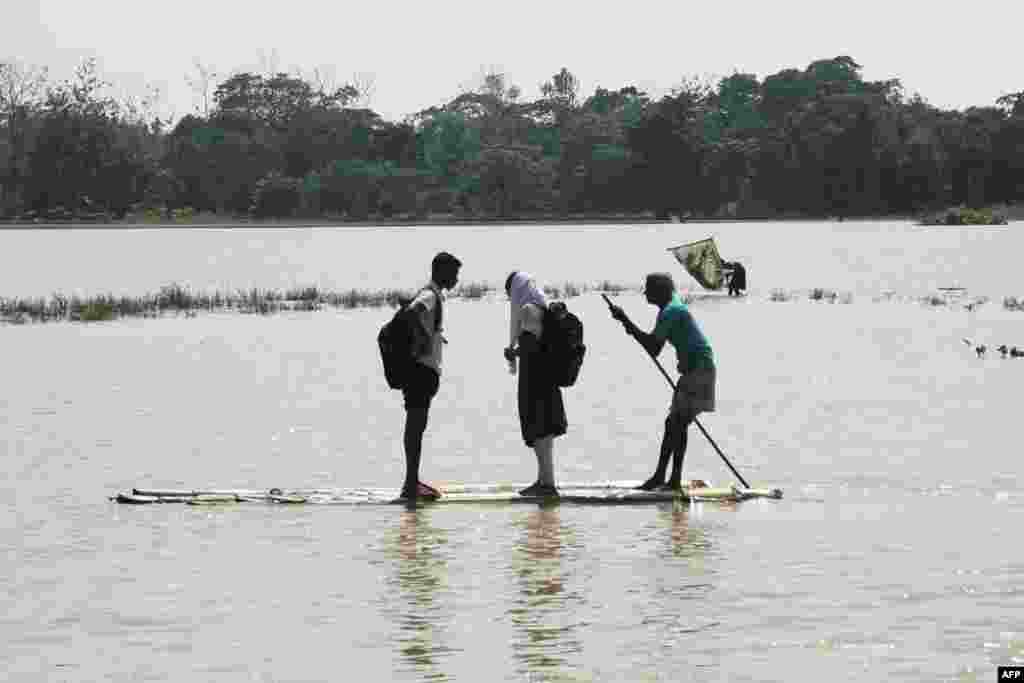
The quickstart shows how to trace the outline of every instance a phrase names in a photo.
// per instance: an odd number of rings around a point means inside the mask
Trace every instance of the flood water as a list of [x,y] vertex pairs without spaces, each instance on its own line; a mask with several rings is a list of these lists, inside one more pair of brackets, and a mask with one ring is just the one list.
[[[718,357],[718,410],[701,421],[750,484],[782,487],[783,500],[625,506],[536,505],[380,506],[119,506],[106,497],[135,487],[396,487],[403,477],[401,398],[385,385],[373,341],[388,309],[329,310],[258,317],[231,313],[103,323],[0,325],[0,670],[11,681],[819,681],[991,681],[997,665],[1024,664],[1024,497],[1018,417],[1024,361],[977,356],[961,341],[1024,346],[1024,313],[1003,309],[1002,298],[1024,294],[1012,261],[1024,246],[1018,229],[921,229],[902,222],[197,230],[0,231],[0,296],[47,296],[53,292],[145,294],[174,281],[198,289],[278,288],[316,284],[326,289],[416,287],[435,251],[447,248],[465,261],[462,281],[501,284],[509,269],[527,269],[548,283],[639,282],[651,270],[670,270],[687,289],[693,284],[664,248],[714,234],[724,257],[745,262],[752,291],[743,299],[699,298],[691,305]],[[532,482],[536,464],[519,438],[514,389],[500,352],[507,341],[507,302],[498,297],[447,304],[447,361],[425,441],[423,478],[438,483]],[[565,393],[570,430],[554,447],[560,481],[642,480],[653,467],[670,390],[656,368],[607,312],[596,293],[568,301],[585,325],[588,354],[579,383]],[[732,476],[698,431],[692,430],[685,476],[728,485]],[[975,308],[924,305],[916,298],[952,285],[990,300]],[[640,326],[649,328],[656,312],[636,293],[618,300]],[[805,291],[818,286],[848,293],[851,304],[809,301]],[[799,293],[792,301],[772,301],[775,288]]]

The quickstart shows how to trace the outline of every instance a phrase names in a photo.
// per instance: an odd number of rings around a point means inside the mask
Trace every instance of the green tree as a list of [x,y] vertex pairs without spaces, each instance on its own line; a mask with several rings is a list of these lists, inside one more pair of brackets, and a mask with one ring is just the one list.
[[1005,112],[995,107],[971,107],[958,117],[952,138],[947,141],[953,168],[952,180],[954,201],[965,204],[972,208],[982,208],[991,198],[990,182],[995,154],[994,142],[1006,117]]
[[703,138],[704,109],[703,94],[699,89],[686,87],[648,107],[642,121],[627,130],[628,147],[638,156],[635,178],[639,188],[643,188],[645,205],[663,217],[673,213],[685,213],[698,207],[701,189],[702,169],[706,148]]
[[475,160],[481,149],[479,133],[476,129],[468,125],[465,116],[459,113],[439,111],[423,122],[417,133],[418,141],[418,159],[420,168],[429,172],[450,186],[455,185],[459,179],[460,171],[464,164]]
[[540,149],[527,147],[490,147],[483,150],[467,171],[479,179],[478,188],[480,205],[483,210],[502,217],[519,214],[546,210],[552,207],[552,189],[556,173],[556,162],[543,156]]
[[244,213],[249,211],[257,182],[268,174],[282,169],[282,160],[279,148],[275,144],[275,138],[269,130],[240,124],[240,120],[228,115],[218,114],[208,120],[188,115],[180,121],[169,137],[168,150],[163,162],[181,184],[182,195],[178,203],[196,208],[224,212]]
[[360,220],[365,219],[380,207],[383,195],[382,187],[386,185],[386,179],[396,175],[402,175],[406,180],[410,179],[408,174],[404,174],[389,162],[376,162],[359,159],[346,159],[333,162],[320,176],[320,204],[325,211],[343,213]]
[[310,171],[322,169],[329,162],[340,159],[369,159],[372,155],[373,141],[376,133],[385,126],[378,114],[369,109],[313,109],[297,114],[289,123],[279,140],[287,176],[302,177]]
[[22,178],[26,169],[28,137],[32,118],[37,114],[42,104],[42,98],[47,80],[47,69],[40,67],[26,65],[16,61],[0,62],[0,141],[6,149],[3,159],[5,164],[2,170],[2,195],[0,199],[0,210],[14,210],[19,202],[22,190]]
[[1001,124],[993,136],[992,143],[994,154],[990,197],[993,202],[1013,202],[1024,199],[1024,93],[1009,108],[1010,114]]
[[341,109],[358,95],[353,86],[347,85],[328,92],[316,88],[305,80],[281,72],[267,78],[257,74],[243,72],[229,78],[218,85],[214,93],[217,111],[222,114],[230,114],[237,118],[256,120],[278,132],[284,132],[291,122],[299,116],[313,110],[324,110]]
[[718,118],[723,135],[735,136],[749,134],[762,130],[767,124],[765,118],[759,110],[761,99],[761,85],[755,75],[751,74],[736,73],[719,81],[712,104],[714,113]]
[[40,117],[40,126],[37,142],[30,161],[31,184],[28,190],[32,206],[37,209],[61,206],[69,210],[85,209],[89,210],[106,209],[122,213],[130,203],[141,197],[143,189],[137,178],[145,172],[144,152],[123,134],[125,125],[134,125],[124,119],[121,107],[112,99],[100,94],[108,85],[97,76],[95,60],[86,60],[76,70],[74,78],[49,89]]
[[1024,90],[1019,92],[1006,94],[997,99],[996,103],[999,107],[1003,108],[1006,113],[1013,117],[1024,117]]
[[570,111],[576,108],[579,90],[579,85],[577,77],[564,67],[549,80],[542,84],[540,88],[543,97],[552,103],[555,108],[566,111]]

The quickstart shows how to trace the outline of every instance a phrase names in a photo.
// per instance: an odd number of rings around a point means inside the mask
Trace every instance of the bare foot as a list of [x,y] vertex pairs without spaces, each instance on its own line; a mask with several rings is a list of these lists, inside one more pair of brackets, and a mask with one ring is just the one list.
[[664,485],[664,480],[655,476],[653,476],[643,483],[635,487],[635,490],[651,491],[656,490]]

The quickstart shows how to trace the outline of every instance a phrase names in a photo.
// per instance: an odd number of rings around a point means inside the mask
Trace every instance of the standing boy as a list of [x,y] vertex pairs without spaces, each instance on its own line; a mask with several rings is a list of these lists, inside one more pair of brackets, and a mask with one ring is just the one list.
[[451,290],[456,285],[461,262],[450,253],[440,252],[433,258],[431,266],[431,280],[420,290],[407,309],[411,326],[417,333],[418,341],[407,380],[402,390],[406,415],[404,438],[406,473],[400,497],[413,502],[419,497],[437,499],[441,495],[436,489],[419,481],[419,472],[423,435],[427,425],[430,404],[438,390],[442,364],[443,347],[447,342],[443,335],[443,289]]

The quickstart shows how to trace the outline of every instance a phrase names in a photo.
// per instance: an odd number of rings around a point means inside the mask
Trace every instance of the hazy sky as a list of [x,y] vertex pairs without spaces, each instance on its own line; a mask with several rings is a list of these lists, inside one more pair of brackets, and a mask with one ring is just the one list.
[[1024,4],[1007,0],[976,0],[960,3],[913,0],[865,0],[849,4],[787,0],[748,2],[600,2],[516,0],[505,3],[448,0],[441,2],[241,2],[237,0],[180,0],[165,3],[65,0],[10,0],[5,9],[0,58],[49,67],[52,80],[65,79],[84,57],[96,56],[102,76],[115,85],[114,95],[142,95],[149,83],[162,91],[162,113],[179,117],[194,110],[198,101],[184,79],[196,58],[224,77],[234,71],[274,69],[310,75],[316,67],[342,85],[356,75],[374,85],[368,105],[390,121],[451,98],[490,69],[506,74],[508,85],[520,85],[524,98],[536,98],[540,84],[564,66],[578,77],[584,97],[599,86],[611,89],[633,84],[659,96],[688,76],[717,78],[739,70],[762,78],[783,68],[804,68],[812,60],[848,54],[861,64],[866,79],[901,78],[908,95],[918,91],[933,104],[947,109],[990,104],[1003,93],[1024,90],[1020,29]]

